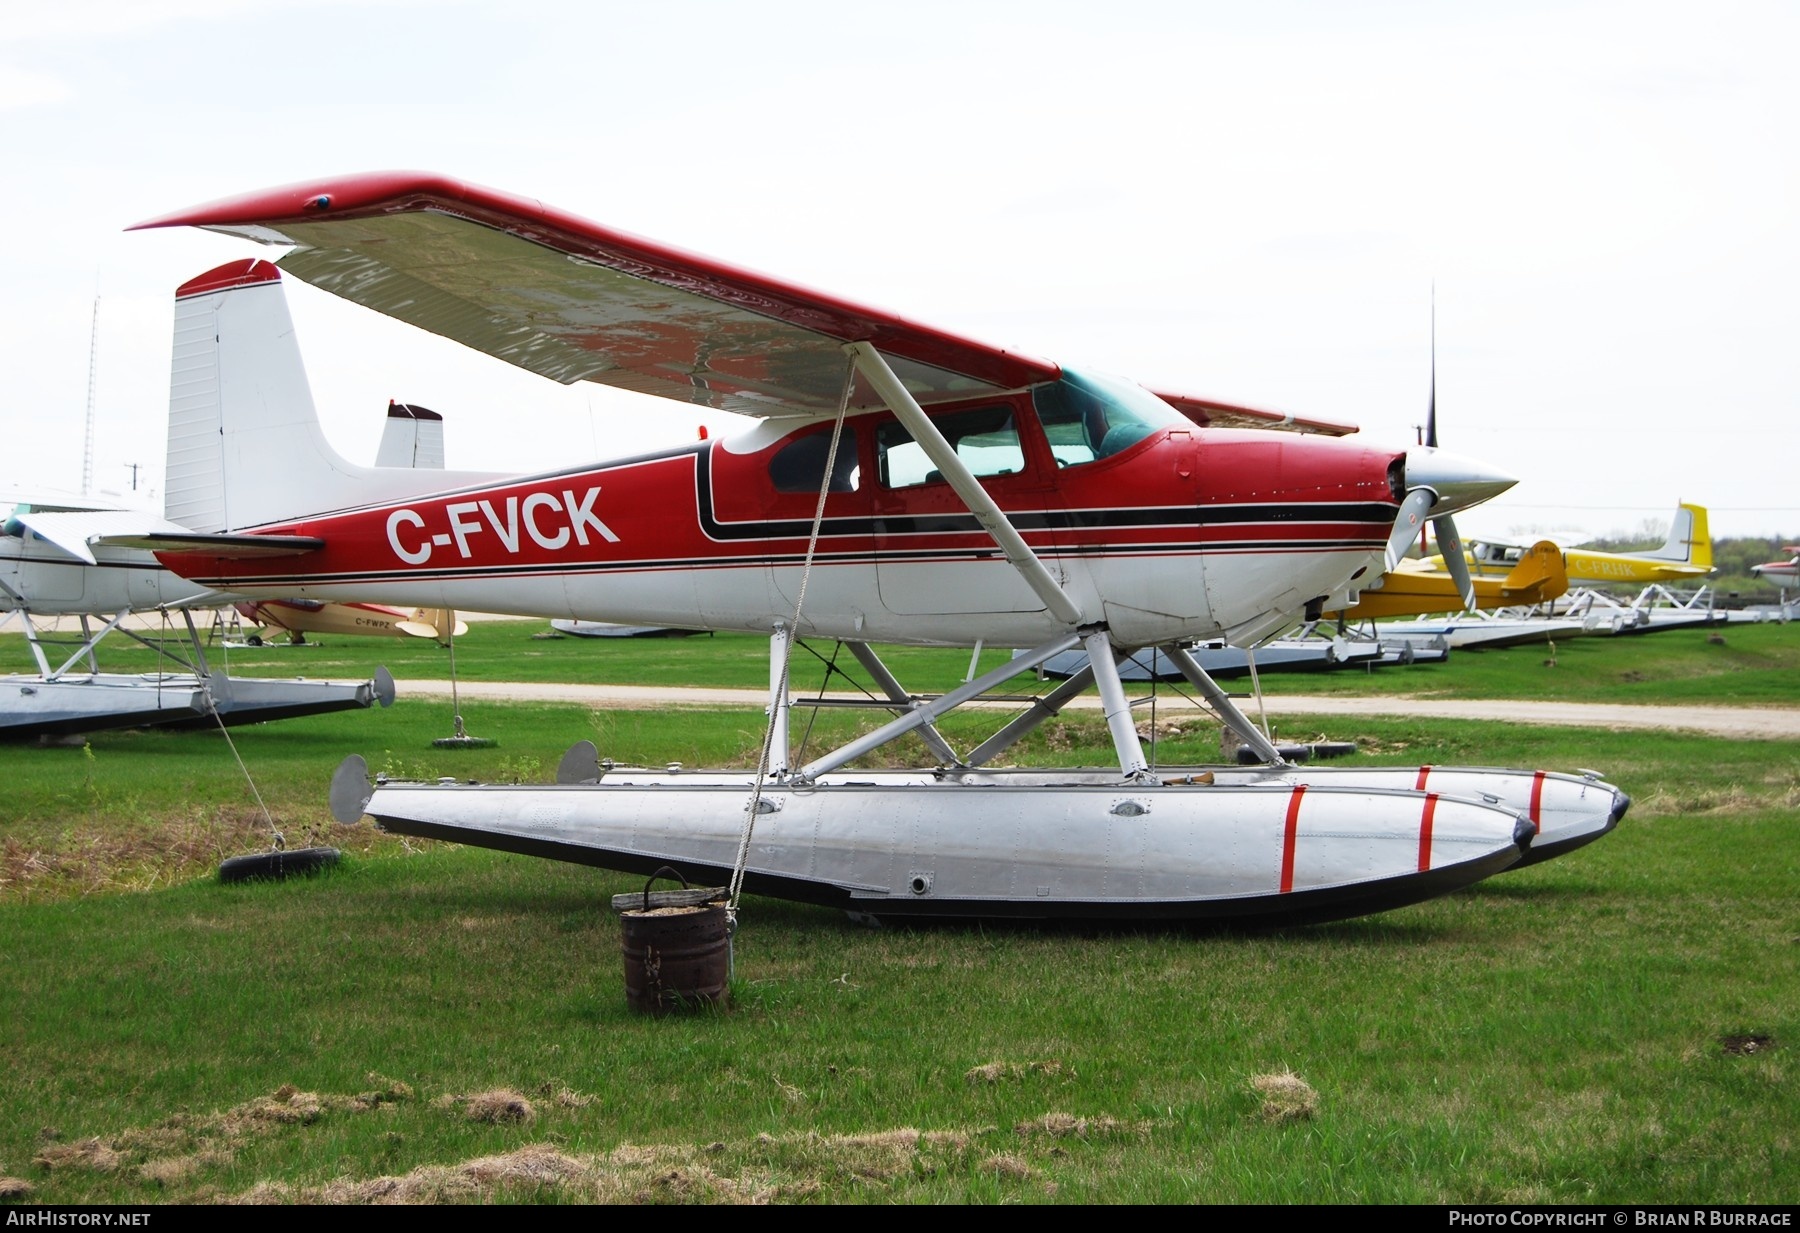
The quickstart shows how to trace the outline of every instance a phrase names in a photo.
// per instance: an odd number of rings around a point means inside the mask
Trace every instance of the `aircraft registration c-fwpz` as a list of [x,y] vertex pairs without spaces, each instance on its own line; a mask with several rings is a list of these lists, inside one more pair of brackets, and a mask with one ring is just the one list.
[[[880,915],[1301,919],[1347,916],[1412,902],[1591,840],[1618,822],[1626,797],[1594,776],[1439,768],[1312,770],[1292,766],[1186,653],[1194,638],[1255,642],[1306,613],[1343,606],[1431,520],[1502,492],[1513,480],[1435,449],[1387,450],[1340,439],[1354,429],[1175,394],[1062,367],[602,227],[529,200],[417,173],[382,173],[255,193],[140,224],[199,226],[290,247],[279,267],[332,292],[561,382],[586,380],[758,417],[744,435],[524,478],[356,469],[334,455],[318,430],[274,267],[245,260],[196,279],[178,292],[168,514],[198,534],[144,543],[183,575],[235,591],[452,607],[619,623],[759,631],[771,637],[770,760],[757,774],[603,769],[591,745],[572,748],[553,786],[369,784],[360,758],[339,769],[332,806],[346,820],[368,813],[390,829],[631,870],[745,871],[745,888]],[[1261,761],[1250,768],[1152,769],[1138,739],[1116,662],[1158,646]],[[787,652],[795,635],[841,639],[884,690],[892,722],[800,766],[789,765]],[[1092,684],[1098,687],[1119,767],[1046,771],[988,770],[994,759]],[[956,750],[935,724],[944,713],[1079,645],[1092,662],[973,750]],[[1019,658],[932,701],[909,695],[869,643],[1029,645]],[[910,733],[923,738],[938,765],[911,773],[843,769],[872,750]],[[215,383],[182,392],[184,344]]]

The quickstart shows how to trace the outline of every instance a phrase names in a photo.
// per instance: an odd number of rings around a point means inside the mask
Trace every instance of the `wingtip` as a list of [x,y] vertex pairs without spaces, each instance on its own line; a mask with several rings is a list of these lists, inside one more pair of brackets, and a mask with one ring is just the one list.
[[130,224],[125,231],[133,231],[185,226],[224,228],[294,221],[321,214],[365,208],[398,197],[423,193],[454,197],[467,193],[466,184],[431,172],[402,170],[361,173],[315,179],[223,198]]

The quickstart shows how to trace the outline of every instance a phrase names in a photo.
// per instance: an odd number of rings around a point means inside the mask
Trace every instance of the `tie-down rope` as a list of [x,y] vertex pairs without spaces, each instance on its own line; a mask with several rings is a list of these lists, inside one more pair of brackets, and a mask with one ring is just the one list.
[[778,716],[785,707],[789,686],[789,672],[793,640],[797,633],[832,480],[844,422],[856,375],[854,357],[849,357],[822,477],[820,490],[804,560],[793,616],[785,639],[778,682],[772,693],[768,719],[752,794],[748,802],[728,894],[727,915],[729,928],[735,929],[742,884],[746,870],[751,841],[771,760],[773,742],[778,725]]

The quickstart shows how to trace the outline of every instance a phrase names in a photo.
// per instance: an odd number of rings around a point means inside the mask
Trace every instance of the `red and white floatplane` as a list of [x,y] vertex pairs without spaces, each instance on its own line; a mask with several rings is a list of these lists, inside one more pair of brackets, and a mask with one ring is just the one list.
[[[1064,367],[610,229],[525,199],[429,175],[387,172],[268,190],[164,216],[142,226],[194,225],[289,247],[281,271],[560,382],[590,381],[757,417],[744,435],[520,478],[354,467],[331,453],[314,418],[275,266],[247,259],[194,280],[178,295],[176,334],[197,372],[228,343],[234,360],[178,404],[189,452],[179,486],[172,466],[168,513],[191,533],[138,539],[178,573],[236,593],[495,611],[626,624],[755,631],[770,637],[769,756],[756,772],[616,768],[580,743],[548,786],[375,782],[358,757],[341,766],[331,792],[338,817],[372,816],[388,829],[639,872],[672,863],[694,877],[743,870],[745,889],[886,917],[1086,917],[1292,921],[1352,916],[1421,900],[1593,839],[1617,824],[1628,798],[1594,774],[1461,768],[1315,769],[1290,764],[1187,652],[1198,638],[1253,644],[1306,614],[1346,607],[1430,521],[1453,543],[1450,514],[1511,486],[1511,478],[1434,448],[1388,449],[1345,439],[1351,428],[1164,392]],[[1258,759],[1247,766],[1153,768],[1141,746],[1117,662],[1154,646]],[[796,637],[841,641],[878,684],[891,721],[805,763],[790,758],[788,651]],[[1091,686],[1099,692],[1118,765],[1066,770],[995,769],[1008,748]],[[942,716],[1075,647],[1091,661],[973,749],[957,749],[937,725]],[[1031,647],[1006,665],[931,700],[911,695],[871,648],[877,643]],[[874,772],[853,765],[891,740],[917,736],[932,752],[930,769]]]

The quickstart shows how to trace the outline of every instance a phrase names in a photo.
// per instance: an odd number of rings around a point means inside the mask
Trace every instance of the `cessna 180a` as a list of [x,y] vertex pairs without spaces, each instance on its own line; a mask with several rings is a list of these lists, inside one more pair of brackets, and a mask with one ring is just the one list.
[[[1395,451],[1336,438],[1344,429],[1145,389],[989,345],[609,229],[529,200],[431,176],[391,172],[270,190],[169,215],[140,226],[193,225],[291,247],[279,267],[322,288],[562,382],[586,380],[757,417],[744,435],[506,480],[361,472],[333,455],[314,418],[275,271],[248,260],[212,273],[177,303],[177,338],[249,340],[211,407],[189,406],[194,436],[218,451],[169,502],[198,534],[138,538],[183,575],[232,591],[445,606],[634,624],[759,631],[771,640],[770,753],[757,773],[604,768],[584,741],[545,786],[369,784],[360,758],[341,766],[331,794],[338,817],[372,816],[389,829],[630,870],[742,871],[744,888],[881,916],[1091,916],[1300,920],[1352,915],[1419,900],[1592,839],[1616,824],[1627,798],[1592,774],[1434,768],[1312,770],[1291,765],[1186,653],[1192,638],[1258,639],[1307,612],[1344,606],[1420,529],[1509,486],[1512,479],[1436,450]],[[1205,771],[1153,769],[1138,740],[1116,660],[1158,646],[1264,762]],[[787,650],[795,635],[843,640],[885,691],[892,722],[801,765],[789,764]],[[997,756],[1091,685],[1097,685],[1119,765],[1085,770],[988,770]],[[1058,653],[1080,645],[1093,663],[972,750],[955,749],[935,721]],[[872,643],[1032,646],[1032,650],[932,701],[910,696],[870,647]],[[868,752],[909,733],[921,737],[938,765],[919,771],[844,770]]]

